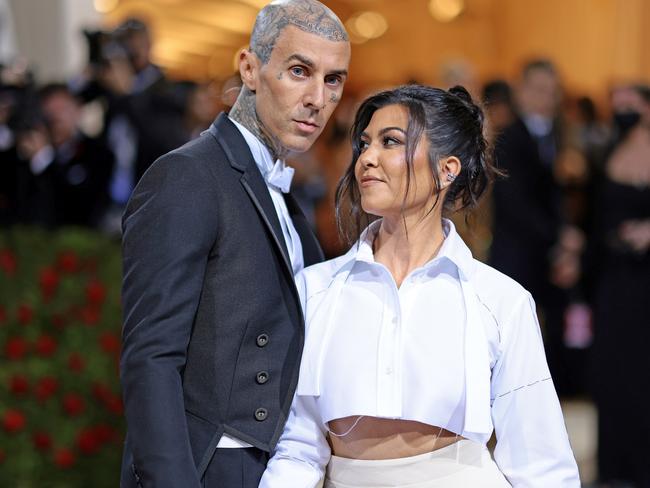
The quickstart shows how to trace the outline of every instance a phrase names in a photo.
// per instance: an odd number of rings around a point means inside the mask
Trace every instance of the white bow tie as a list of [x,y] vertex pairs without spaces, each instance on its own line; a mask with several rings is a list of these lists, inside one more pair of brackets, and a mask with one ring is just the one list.
[[267,183],[275,187],[284,193],[289,193],[291,183],[294,173],[294,168],[285,165],[284,161],[277,159],[272,169],[266,174],[265,179]]

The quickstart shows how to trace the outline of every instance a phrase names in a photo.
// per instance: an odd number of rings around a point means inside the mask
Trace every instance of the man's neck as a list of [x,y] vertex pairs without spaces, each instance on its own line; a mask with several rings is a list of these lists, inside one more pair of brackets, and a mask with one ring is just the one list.
[[244,86],[241,91],[235,103],[228,114],[232,119],[236,121],[247,129],[265,145],[269,150],[273,159],[284,159],[286,156],[286,150],[284,150],[276,139],[271,136],[264,128],[256,113],[255,104],[255,94]]

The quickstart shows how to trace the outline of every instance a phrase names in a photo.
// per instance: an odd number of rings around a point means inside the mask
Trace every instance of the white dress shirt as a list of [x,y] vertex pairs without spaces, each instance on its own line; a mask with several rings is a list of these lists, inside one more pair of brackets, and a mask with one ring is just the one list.
[[268,181],[269,174],[280,167],[284,168],[284,161],[278,160],[274,162],[271,156],[269,149],[252,133],[245,127],[234,120],[230,119],[239,130],[246,141],[251,151],[253,157],[266,183],[276,211],[281,227],[293,269],[294,275],[298,274],[304,267],[304,262],[300,238],[293,224],[286,205],[282,192],[279,188]]
[[[253,157],[267,185],[280,223],[292,266],[294,275],[300,272],[305,267],[300,238],[293,224],[281,190],[277,187],[269,183],[266,177],[274,168],[275,164],[285,164],[281,161],[273,162],[271,155],[267,147],[254,135],[242,125],[231,118],[231,120],[239,130],[249,146]],[[252,447],[252,445],[224,433],[216,447],[221,448],[241,448]]]
[[444,428],[485,445],[495,428],[497,437],[495,461],[513,487],[576,488],[580,486],[577,467],[567,437],[559,402],[548,370],[533,300],[529,293],[510,278],[475,260],[449,220],[442,220],[446,237],[436,258],[408,274],[399,289],[387,268],[373,259],[372,242],[380,223],[375,221],[346,255],[308,268],[296,278],[306,317],[307,330],[299,381],[288,422],[261,481],[260,488],[315,487],[321,478],[331,453],[326,437],[329,420],[359,415],[412,420]]

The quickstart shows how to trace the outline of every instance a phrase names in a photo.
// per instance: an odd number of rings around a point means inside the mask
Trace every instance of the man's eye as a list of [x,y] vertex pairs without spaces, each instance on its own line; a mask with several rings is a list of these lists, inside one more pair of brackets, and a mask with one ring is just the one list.
[[327,77],[325,80],[327,84],[331,86],[335,86],[335,87],[340,85],[342,81],[340,77],[336,76],[330,76],[332,77]]
[[294,67],[292,68],[291,69],[291,73],[296,76],[301,77],[306,75],[306,72],[304,68],[300,67]]

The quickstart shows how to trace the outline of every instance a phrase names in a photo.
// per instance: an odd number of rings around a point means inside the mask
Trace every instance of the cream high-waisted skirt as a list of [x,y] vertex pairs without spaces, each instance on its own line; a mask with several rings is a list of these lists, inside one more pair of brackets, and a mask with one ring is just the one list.
[[494,462],[485,446],[469,440],[461,440],[451,445],[431,452],[411,457],[383,460],[364,460],[350,459],[332,456],[328,465],[324,484],[324,488],[442,488],[507,488],[511,487]]

